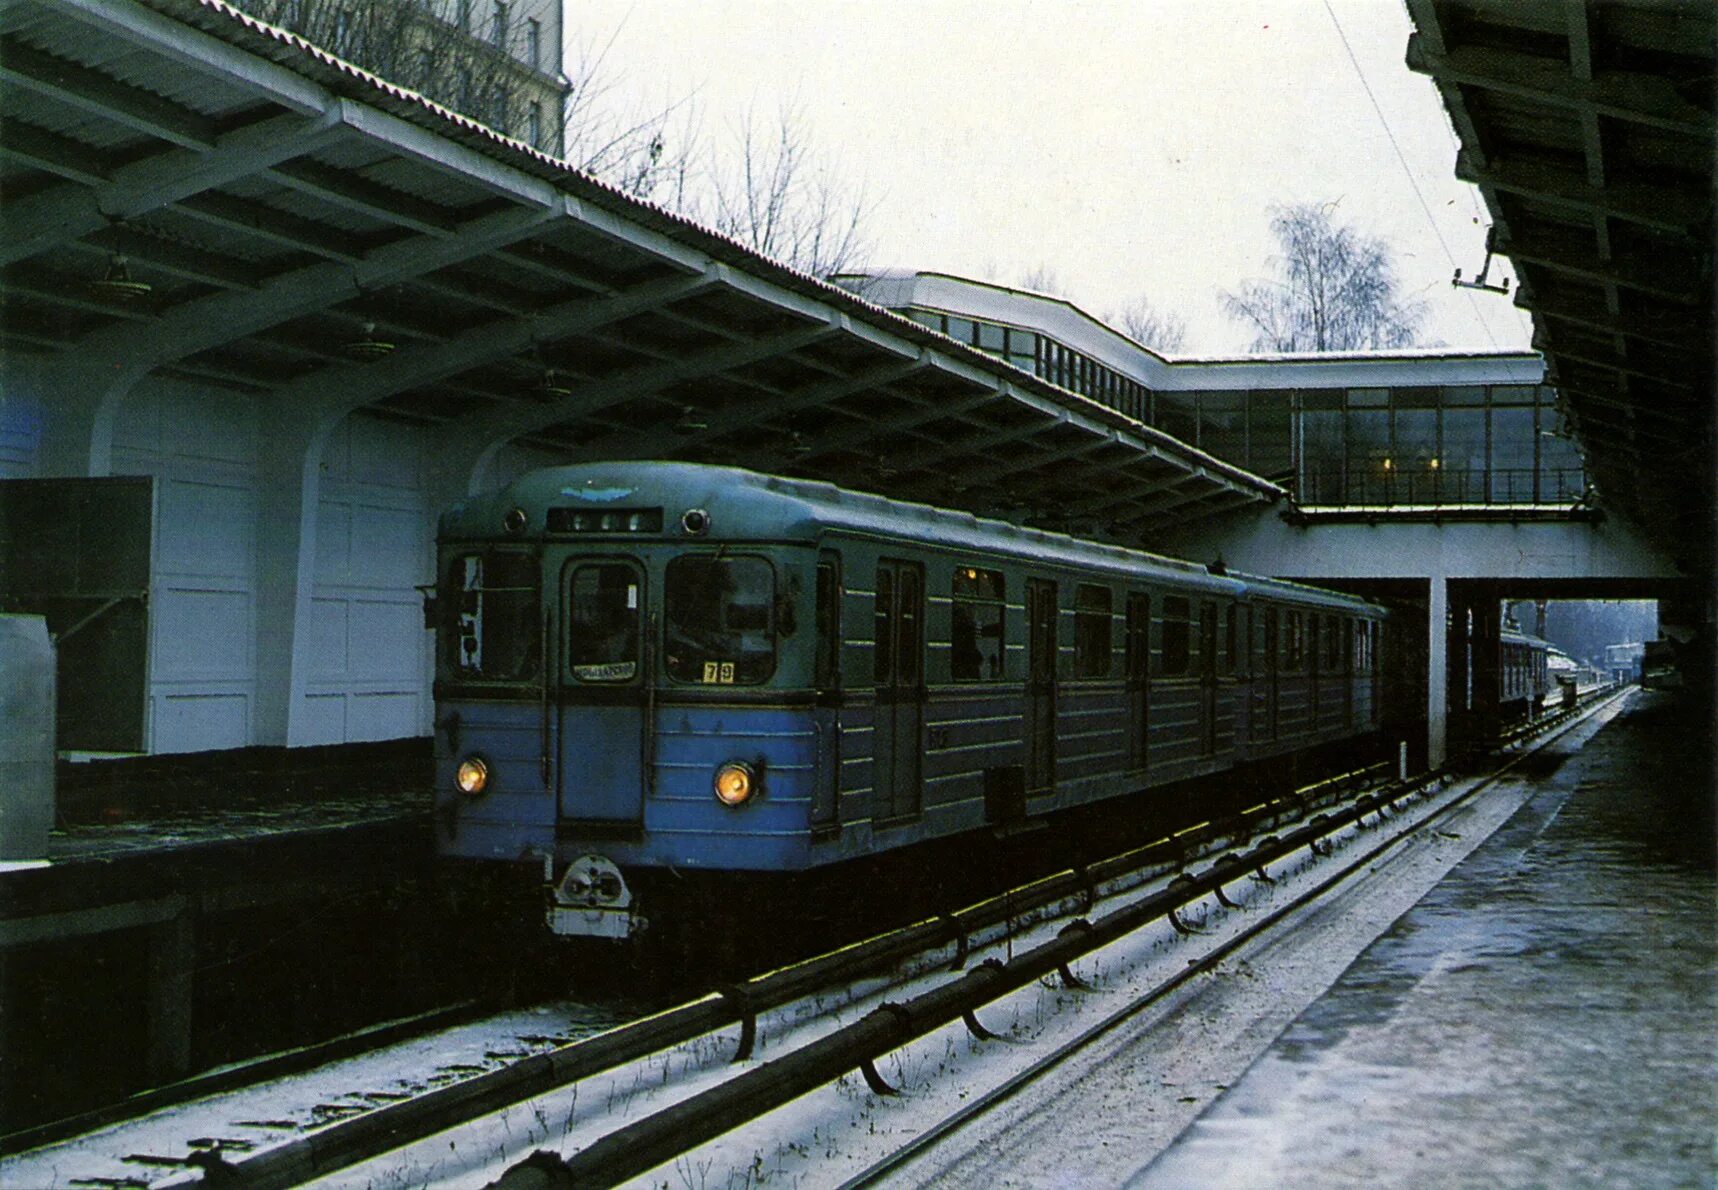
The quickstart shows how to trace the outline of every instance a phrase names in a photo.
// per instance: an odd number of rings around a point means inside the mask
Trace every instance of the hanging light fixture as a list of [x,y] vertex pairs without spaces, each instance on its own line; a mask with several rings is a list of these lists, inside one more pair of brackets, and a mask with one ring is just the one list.
[[545,367],[541,377],[533,389],[536,395],[545,400],[558,400],[570,396],[573,391],[558,374],[554,367]]
[[709,426],[707,421],[700,417],[692,405],[683,406],[681,415],[674,424],[673,430],[678,434],[689,435],[698,433],[708,430]]
[[127,257],[114,252],[109,257],[108,267],[103,278],[89,282],[88,289],[91,295],[97,299],[115,305],[129,305],[145,298],[153,291],[150,283],[134,280],[130,275]]
[[376,322],[366,319],[357,338],[343,344],[342,349],[349,357],[361,362],[372,362],[385,357],[393,352],[397,346],[392,342],[378,338]]

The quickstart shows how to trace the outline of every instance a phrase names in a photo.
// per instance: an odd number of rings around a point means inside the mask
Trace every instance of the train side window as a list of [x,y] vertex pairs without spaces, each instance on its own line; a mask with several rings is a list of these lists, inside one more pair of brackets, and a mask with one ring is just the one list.
[[816,651],[813,682],[818,689],[831,690],[839,687],[841,639],[841,612],[842,594],[838,554],[825,554],[817,565],[815,605],[816,635]]
[[1190,656],[1189,602],[1185,597],[1167,596],[1163,601],[1162,640],[1162,666],[1161,671],[1164,676],[1178,676],[1188,672]]
[[1298,672],[1302,667],[1303,645],[1302,613],[1295,611],[1288,611],[1283,618],[1283,669],[1287,672]]
[[917,567],[902,564],[899,571],[900,583],[898,615],[899,619],[899,635],[896,656],[898,684],[905,687],[915,686],[923,680],[921,667],[923,642],[921,576]]
[[894,631],[893,586],[893,569],[880,565],[877,575],[875,597],[874,634],[874,680],[879,687],[892,681],[894,669],[893,646]]
[[1150,597],[1143,594],[1130,594],[1127,599],[1127,608],[1125,650],[1125,665],[1126,675],[1134,685],[1142,685],[1149,676],[1150,658],[1149,624],[1150,620]]
[[1339,617],[1333,615],[1326,616],[1324,645],[1325,649],[1325,669],[1332,672],[1338,672],[1343,668],[1341,664],[1342,640]]
[[1109,676],[1112,664],[1112,593],[1108,587],[1089,584],[1078,584],[1075,593],[1075,636],[1074,677],[1079,678],[1100,678]]
[[1238,605],[1232,604],[1227,607],[1221,673],[1232,676],[1237,672],[1239,648],[1242,637],[1240,633],[1240,609]]
[[1004,635],[1005,589],[1002,573],[957,565],[952,579],[950,659],[952,679],[956,681],[1001,680],[1004,675]]

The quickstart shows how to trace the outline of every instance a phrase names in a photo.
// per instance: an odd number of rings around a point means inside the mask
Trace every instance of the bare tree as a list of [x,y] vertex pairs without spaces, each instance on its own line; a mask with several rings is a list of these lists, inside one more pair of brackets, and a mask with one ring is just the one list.
[[849,187],[816,155],[798,105],[785,104],[772,125],[750,114],[735,128],[731,144],[715,144],[703,135],[693,96],[669,97],[657,105],[627,100],[608,58],[624,26],[576,41],[567,56],[565,85],[552,73],[560,58],[540,43],[544,26],[526,18],[527,3],[480,5],[471,0],[237,0],[246,9],[371,72],[507,134],[564,157],[571,164],[632,194],[708,223],[760,252],[822,278],[857,266],[867,247],[863,224],[871,208],[862,190]]
[[1402,297],[1389,244],[1335,221],[1335,202],[1272,207],[1271,228],[1281,251],[1270,259],[1277,278],[1245,280],[1236,291],[1223,291],[1219,298],[1230,317],[1249,326],[1254,334],[1251,350],[1289,352],[1400,348],[1415,344],[1426,311],[1423,302]]
[[864,227],[871,206],[862,187],[850,187],[814,152],[801,109],[792,102],[782,105],[772,122],[762,121],[753,107],[733,129],[730,142],[713,150],[720,155],[703,179],[703,194],[690,194],[681,209],[759,252],[820,278],[855,269],[869,248]]
[[1020,283],[1021,288],[1039,293],[1065,298],[1070,297],[1055,267],[1041,263],[1028,270],[1022,277]]
[[1104,321],[1117,326],[1138,343],[1165,353],[1177,352],[1184,346],[1187,330],[1185,320],[1178,315],[1159,309],[1149,299],[1142,295],[1120,310],[1107,314]]

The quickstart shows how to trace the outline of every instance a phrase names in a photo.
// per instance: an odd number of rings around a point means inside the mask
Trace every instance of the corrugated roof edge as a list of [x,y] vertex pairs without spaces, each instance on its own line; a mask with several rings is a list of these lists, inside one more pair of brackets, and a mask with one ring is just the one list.
[[1288,497],[1285,488],[1219,459],[1087,397],[1057,387],[862,298],[852,292],[756,252],[737,241],[663,207],[627,193],[561,159],[553,157],[352,64],[297,35],[242,12],[222,0],[136,0],[140,4],[245,51],[255,53],[326,86],[342,96],[376,104],[389,113],[462,144],[502,164],[522,169],[580,198],[679,237],[718,258],[764,274],[808,296],[842,307],[907,340],[945,350],[953,349],[988,373],[1006,367],[1011,383],[1020,383],[1064,404],[1075,403],[1081,412],[1184,456],[1193,465],[1208,470],[1273,502]]

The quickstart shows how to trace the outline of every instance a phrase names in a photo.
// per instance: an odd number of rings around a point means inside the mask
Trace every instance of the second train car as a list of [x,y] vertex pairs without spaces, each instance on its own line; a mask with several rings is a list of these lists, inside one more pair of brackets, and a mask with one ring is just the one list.
[[441,518],[436,602],[438,830],[443,855],[540,863],[549,883],[548,924],[557,934],[623,938],[641,927],[650,911],[648,884],[663,873],[801,871],[1011,823],[1373,733],[1379,724],[1381,607],[1360,599],[1275,580],[1230,574],[1123,548],[815,483],[693,463],[625,462],[544,469],[450,511]]

